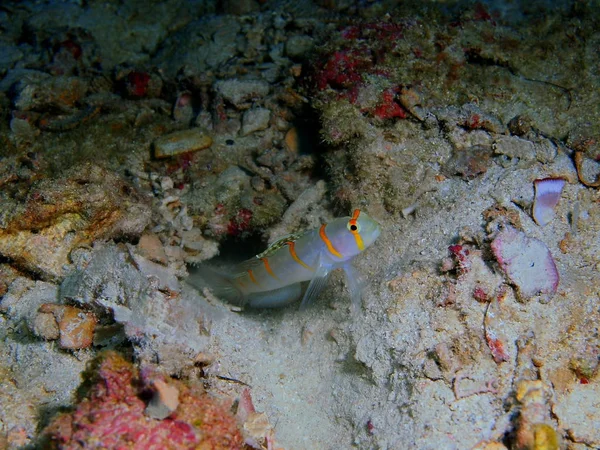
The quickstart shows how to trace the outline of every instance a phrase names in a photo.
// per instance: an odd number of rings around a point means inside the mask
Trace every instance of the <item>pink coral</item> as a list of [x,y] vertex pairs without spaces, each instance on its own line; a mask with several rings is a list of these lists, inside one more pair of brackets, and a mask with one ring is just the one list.
[[210,396],[200,387],[189,386],[182,382],[170,379],[169,383],[176,385],[180,393],[180,403],[175,411],[162,421],[145,416],[146,403],[139,396],[145,391],[137,370],[121,356],[113,352],[107,352],[101,359],[90,391],[73,412],[60,415],[46,428],[45,433],[55,448],[63,449],[102,448],[135,449],[182,449],[193,448],[220,449],[243,449],[244,441],[236,420],[226,405]]

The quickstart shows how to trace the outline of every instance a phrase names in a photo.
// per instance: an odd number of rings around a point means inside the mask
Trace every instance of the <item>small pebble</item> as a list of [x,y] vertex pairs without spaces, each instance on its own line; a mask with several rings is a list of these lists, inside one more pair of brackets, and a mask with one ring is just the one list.
[[297,127],[292,127],[287,131],[284,139],[285,147],[290,151],[294,153],[298,153],[299,147],[299,136]]
[[32,330],[35,335],[43,339],[48,340],[57,340],[60,336],[59,327],[57,322],[53,314],[51,313],[38,312],[34,319]]
[[174,188],[174,183],[171,177],[166,176],[160,178],[160,185],[162,190],[165,191],[170,190]]
[[160,263],[166,265],[168,259],[164,249],[163,245],[158,236],[154,234],[147,233],[142,235],[138,243],[136,251],[142,256],[152,261]]
[[14,115],[10,122],[10,126],[11,130],[17,138],[22,140],[31,141],[40,134],[40,130],[32,125],[31,121],[26,118],[18,117]]
[[173,107],[173,119],[178,122],[187,124],[191,124],[190,123],[193,117],[193,111],[192,96],[190,92],[185,91],[179,94],[177,98]]
[[511,134],[518,136],[523,136],[532,130],[533,126],[533,121],[529,116],[525,115],[519,115],[511,119],[508,124],[508,128]]
[[265,130],[269,125],[270,116],[271,114],[269,109],[263,108],[255,108],[246,111],[243,115],[242,124],[242,135],[248,135],[256,131]]
[[254,190],[258,192],[262,192],[266,189],[266,185],[264,180],[261,177],[257,176],[253,176],[251,180],[251,185]]
[[214,126],[212,117],[209,111],[202,110],[198,114],[195,120],[195,124],[196,126],[209,131],[213,130]]
[[306,55],[313,48],[314,44],[314,40],[312,37],[305,35],[298,35],[292,36],[287,40],[285,47],[285,52],[287,56],[293,59],[299,59]]

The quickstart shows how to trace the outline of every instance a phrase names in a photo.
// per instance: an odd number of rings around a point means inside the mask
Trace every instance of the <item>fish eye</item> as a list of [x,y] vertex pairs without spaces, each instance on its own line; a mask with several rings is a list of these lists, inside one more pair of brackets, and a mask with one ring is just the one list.
[[349,221],[347,225],[348,230],[354,233],[359,232],[360,232],[360,226],[357,222],[353,221]]

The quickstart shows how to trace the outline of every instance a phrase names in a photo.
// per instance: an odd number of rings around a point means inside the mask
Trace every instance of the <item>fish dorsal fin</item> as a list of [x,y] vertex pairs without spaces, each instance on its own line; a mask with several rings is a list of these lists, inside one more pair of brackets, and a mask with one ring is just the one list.
[[255,268],[264,264],[261,259],[270,257],[278,250],[284,246],[289,242],[295,242],[307,232],[300,233],[292,233],[279,238],[268,246],[266,250],[250,259],[240,263],[236,267],[236,272],[231,278],[239,278],[247,275],[247,271]]
[[256,256],[257,259],[259,259],[273,255],[277,250],[284,246],[288,242],[295,242],[306,233],[304,232],[300,233],[295,233],[289,234],[279,238],[269,245],[269,247],[264,251]]

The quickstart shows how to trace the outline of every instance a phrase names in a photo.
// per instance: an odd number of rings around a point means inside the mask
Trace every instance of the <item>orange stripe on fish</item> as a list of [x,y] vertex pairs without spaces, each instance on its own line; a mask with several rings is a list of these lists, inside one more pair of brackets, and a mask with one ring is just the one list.
[[360,229],[357,220],[360,214],[360,210],[356,209],[353,214],[352,218],[348,221],[348,228],[353,235],[357,245],[358,249],[362,252],[364,249],[364,243],[360,234]]
[[258,285],[258,283],[256,279],[252,270],[250,269],[246,272],[248,272],[250,278],[253,283]]
[[343,258],[341,254],[335,248],[327,236],[325,231],[326,225],[327,224],[323,224],[320,229],[319,231],[319,235],[326,245],[329,252],[338,258]]
[[290,254],[294,260],[296,262],[306,269],[311,271],[315,270],[309,266],[302,261],[297,255],[295,251],[295,244],[293,241],[290,241],[286,242],[289,248]]
[[274,273],[271,268],[267,258],[265,257],[261,258],[261,259],[263,262],[266,270],[269,275],[276,279],[279,279]]

